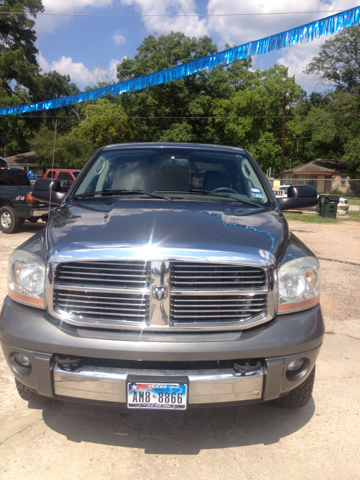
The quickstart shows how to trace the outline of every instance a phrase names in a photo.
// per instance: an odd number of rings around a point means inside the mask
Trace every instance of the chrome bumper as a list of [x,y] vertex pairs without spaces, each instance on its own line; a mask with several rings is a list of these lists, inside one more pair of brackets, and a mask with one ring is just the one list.
[[84,366],[72,372],[63,370],[56,364],[53,371],[54,381],[54,390],[56,395],[75,398],[122,403],[126,403],[126,381],[128,374],[137,375],[162,376],[166,383],[166,376],[187,376],[189,380],[189,404],[200,404],[230,402],[261,399],[263,390],[264,376],[263,368],[251,376],[237,376],[234,370],[230,368],[225,369],[168,371],[146,370],[131,370],[119,368]]
[[[31,211],[31,216],[34,217],[41,217],[49,214],[49,209],[47,208],[48,209],[37,210],[35,209]],[[52,207],[51,212],[53,209]]]

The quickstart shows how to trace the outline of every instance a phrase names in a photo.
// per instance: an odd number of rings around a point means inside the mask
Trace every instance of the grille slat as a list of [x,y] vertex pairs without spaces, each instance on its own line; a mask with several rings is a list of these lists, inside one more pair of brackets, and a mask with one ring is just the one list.
[[[127,274],[106,273],[96,272],[84,272],[88,276],[92,277],[93,276],[99,277],[100,276],[111,277],[111,278],[115,277],[116,278],[120,277],[133,278],[133,277],[146,279],[146,274],[139,275]],[[62,274],[59,274],[59,279],[67,278],[76,279],[81,279],[84,277],[83,276],[78,278],[73,276],[68,277],[63,275],[65,274],[64,273],[60,273]],[[70,272],[65,272],[66,275],[70,275],[72,273]],[[77,271],[77,274],[82,274],[83,272],[81,272]]]
[[[115,283],[117,279],[109,278],[104,278],[100,275],[93,279],[93,278],[84,280],[84,277],[67,276],[61,275],[60,277],[59,275],[59,280],[69,280],[73,281],[80,280],[83,282],[89,282],[94,281],[99,282],[110,282]],[[136,280],[132,280],[127,277],[123,276],[121,278],[121,282],[124,283],[124,282],[131,283],[140,283],[140,279]],[[146,283],[146,277],[143,278],[143,283]]]
[[144,315],[136,314],[126,314],[126,315],[115,312],[107,313],[109,312],[102,312],[101,315],[91,310],[88,311],[84,310],[86,311],[81,310],[83,311],[75,311],[72,313],[77,313],[81,315],[84,319],[83,315],[90,315],[91,318],[95,318],[96,314],[97,315],[101,318],[105,316],[118,317],[119,320],[123,320],[128,317],[143,319]]
[[83,308],[91,309],[95,314],[97,310],[109,310],[119,312],[137,312],[144,313],[146,312],[146,308],[142,307],[134,308],[133,307],[129,308],[121,308],[123,307],[118,308],[101,306],[102,307],[97,307],[86,304],[84,308],[79,305],[72,305],[71,303],[63,302],[58,302],[59,307],[65,307],[74,310],[82,311]]

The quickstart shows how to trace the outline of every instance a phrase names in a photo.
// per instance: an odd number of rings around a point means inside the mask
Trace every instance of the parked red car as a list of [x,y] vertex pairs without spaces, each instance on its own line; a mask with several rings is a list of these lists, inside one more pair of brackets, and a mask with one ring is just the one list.
[[71,185],[79,173],[81,171],[77,169],[48,169],[43,176],[43,178],[50,178],[61,181],[61,186],[66,186]]

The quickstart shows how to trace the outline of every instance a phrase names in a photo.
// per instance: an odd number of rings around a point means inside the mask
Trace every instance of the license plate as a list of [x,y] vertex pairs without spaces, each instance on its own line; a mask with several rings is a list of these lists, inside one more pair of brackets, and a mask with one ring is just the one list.
[[152,383],[128,382],[127,387],[127,404],[128,408],[145,409],[162,409],[185,410],[187,406],[187,384],[169,383]]

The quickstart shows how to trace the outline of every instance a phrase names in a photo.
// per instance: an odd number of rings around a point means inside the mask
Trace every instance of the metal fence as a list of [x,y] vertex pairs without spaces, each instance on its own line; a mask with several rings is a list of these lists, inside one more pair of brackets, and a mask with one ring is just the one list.
[[288,185],[313,185],[319,194],[333,194],[348,199],[349,203],[359,204],[360,200],[360,179],[352,179],[337,177],[329,179],[323,178],[312,179],[314,178],[302,178],[290,179],[286,178],[282,179],[269,179],[272,188],[276,190],[280,187],[284,187]]

